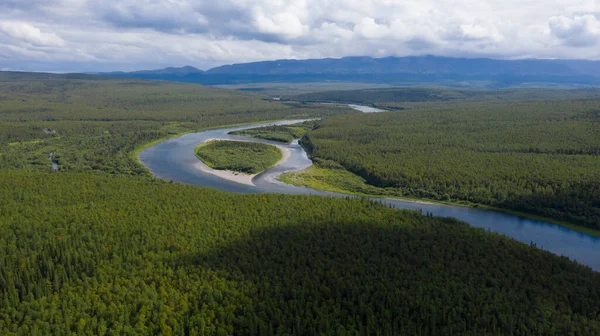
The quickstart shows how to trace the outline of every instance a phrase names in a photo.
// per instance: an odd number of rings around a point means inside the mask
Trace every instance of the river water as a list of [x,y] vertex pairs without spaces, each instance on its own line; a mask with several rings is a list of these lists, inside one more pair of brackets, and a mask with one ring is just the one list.
[[58,171],[59,169],[58,161],[54,160],[54,152],[51,152],[49,155],[49,160],[51,161],[52,167],[55,171]]
[[[296,141],[291,144],[282,146],[289,148],[291,154],[289,159],[257,176],[253,180],[254,186],[237,183],[200,171],[195,165],[198,161],[193,150],[196,145],[210,138],[246,140],[274,144],[272,142],[229,135],[231,131],[271,125],[286,125],[301,122],[297,120],[288,120],[274,123],[266,123],[219,129],[187,134],[179,137],[161,142],[142,151],[139,155],[140,160],[156,177],[182,183],[210,187],[230,192],[243,193],[269,193],[306,194],[338,197],[347,195],[333,193],[289,185],[280,182],[275,178],[285,172],[308,168],[312,163],[303,149]],[[417,210],[437,216],[453,217],[466,222],[473,226],[508,236],[525,243],[534,243],[539,247],[559,255],[564,255],[600,272],[600,238],[579,232],[550,223],[488,210],[448,205],[433,204],[393,199],[375,199],[395,208]]]
[[386,110],[381,109],[373,107],[358,105],[353,104],[349,104],[347,105],[353,109],[354,109],[364,113],[371,113],[386,112]]

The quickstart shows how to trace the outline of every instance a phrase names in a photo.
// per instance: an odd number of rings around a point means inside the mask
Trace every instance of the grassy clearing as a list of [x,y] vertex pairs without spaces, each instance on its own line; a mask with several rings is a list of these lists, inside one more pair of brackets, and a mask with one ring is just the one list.
[[257,174],[273,166],[282,159],[282,152],[276,146],[258,143],[235,141],[216,140],[201,144],[196,147],[196,156],[211,168],[219,170],[227,170],[249,174]]
[[37,140],[37,139],[35,140],[28,141],[22,142],[14,142],[8,143],[8,146],[12,147],[15,146],[23,145],[36,144],[40,143],[43,140]]

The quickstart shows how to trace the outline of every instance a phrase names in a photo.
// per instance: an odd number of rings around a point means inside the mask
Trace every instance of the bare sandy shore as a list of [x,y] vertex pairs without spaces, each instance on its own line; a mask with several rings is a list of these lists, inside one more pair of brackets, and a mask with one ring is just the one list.
[[[217,170],[210,167],[205,164],[200,160],[194,165],[196,168],[206,173],[214,175],[224,179],[238,183],[254,186],[252,179],[259,174],[248,174],[236,172],[228,170]],[[288,148],[279,145],[275,145],[282,153],[282,159],[278,161],[275,165],[278,165],[284,162],[289,158],[291,154]],[[205,143],[217,140],[230,141],[239,141],[244,142],[244,140],[223,139],[211,138],[201,142]]]

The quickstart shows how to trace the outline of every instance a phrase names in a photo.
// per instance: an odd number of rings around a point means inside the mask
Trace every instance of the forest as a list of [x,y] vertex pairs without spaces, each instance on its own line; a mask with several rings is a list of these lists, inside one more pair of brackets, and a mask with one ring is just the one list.
[[[365,115],[356,113],[330,117],[321,121],[302,140],[319,167],[330,169],[329,174],[323,174],[321,183],[330,183],[342,189],[385,195],[421,198],[470,204],[480,204],[530,213],[578,224],[600,230],[600,108],[600,99],[487,102],[464,102],[440,104],[427,104],[400,111]],[[336,168],[339,172],[348,171],[362,178],[371,188],[354,189],[356,184],[346,182],[335,173]]]
[[556,255],[451,219],[436,218],[409,211],[398,211],[366,200],[277,195],[239,195],[203,188],[124,176],[6,171],[0,176],[0,335],[108,335],[129,334],[152,335],[285,335],[324,334],[340,335],[455,334],[467,335],[532,334],[555,335],[600,333],[600,274]]
[[248,174],[258,174],[273,166],[283,158],[281,150],[274,146],[266,144],[240,141],[215,140],[200,144],[196,148],[196,156],[209,167],[219,170],[228,170]]
[[[341,106],[269,101],[253,93],[222,90],[195,85],[76,75],[0,73],[0,335],[412,335],[531,335],[600,334],[600,272],[529,245],[467,225],[454,219],[392,209],[366,199],[264,194],[236,194],[155,179],[136,159],[136,152],[148,144],[187,132],[234,124],[284,119],[324,118],[316,124],[249,131],[248,136],[265,137],[275,134],[283,140],[306,133],[303,141],[320,169],[347,174],[337,181],[368,182],[368,187],[400,195],[485,202],[528,209],[534,206],[554,216],[593,223],[598,206],[598,102],[594,100],[551,101],[419,103],[405,110],[366,116]],[[58,163],[58,171],[53,171],[49,153]]]
[[0,72],[0,170],[9,168],[33,171],[48,171],[52,169],[49,154],[53,152],[62,172],[85,172],[149,176],[146,171],[131,152],[148,143],[187,132],[227,125],[272,120],[318,117],[347,112],[346,107],[324,106],[269,101],[255,94],[226,90],[221,90],[197,85],[78,75],[55,75]]
[[563,90],[557,89],[511,89],[489,90],[465,90],[446,88],[405,87],[403,88],[382,88],[355,90],[343,90],[316,92],[285,96],[284,100],[305,102],[350,103],[375,106],[380,108],[394,110],[412,106],[419,103],[429,103],[436,102],[445,104],[449,102],[486,102],[519,101],[546,101],[592,99],[600,99],[600,90],[596,89]]

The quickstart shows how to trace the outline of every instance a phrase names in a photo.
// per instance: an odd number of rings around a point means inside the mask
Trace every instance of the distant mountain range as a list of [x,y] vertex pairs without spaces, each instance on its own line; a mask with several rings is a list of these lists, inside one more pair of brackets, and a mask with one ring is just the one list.
[[203,71],[191,66],[185,66],[183,67],[168,67],[163,69],[151,70],[145,70],[130,72],[114,72],[102,73],[102,75],[125,76],[164,76],[162,75],[184,76],[196,74],[203,74]]
[[131,72],[121,72],[101,73],[105,75],[168,80],[206,84],[235,84],[269,82],[349,81],[354,82],[374,82],[401,85],[413,85],[426,84],[448,86],[460,86],[467,82],[488,81],[488,86],[504,87],[511,86],[553,86],[557,85],[600,86],[600,61],[527,59],[523,60],[500,60],[481,58],[456,58],[432,56],[415,56],[413,57],[389,57],[383,58],[361,57],[347,57],[338,59],[282,60],[226,65],[203,71],[190,66]]

